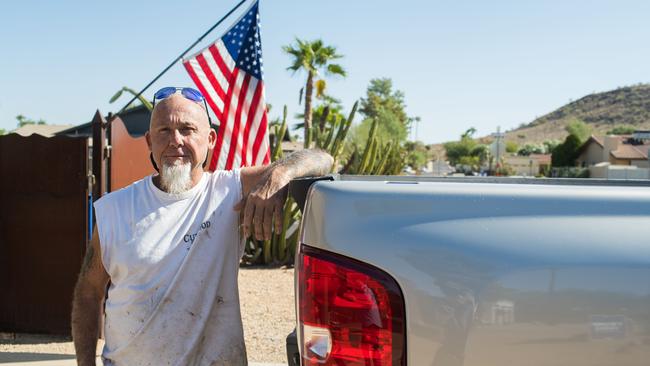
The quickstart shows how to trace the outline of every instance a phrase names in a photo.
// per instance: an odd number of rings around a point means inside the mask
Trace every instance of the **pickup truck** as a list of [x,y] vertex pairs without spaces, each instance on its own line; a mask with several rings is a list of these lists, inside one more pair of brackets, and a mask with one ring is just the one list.
[[418,365],[452,366],[553,365],[650,365],[650,181],[615,181],[564,179],[448,178],[337,176],[292,181],[289,192],[304,209],[295,265],[296,329],[287,339],[288,365]]

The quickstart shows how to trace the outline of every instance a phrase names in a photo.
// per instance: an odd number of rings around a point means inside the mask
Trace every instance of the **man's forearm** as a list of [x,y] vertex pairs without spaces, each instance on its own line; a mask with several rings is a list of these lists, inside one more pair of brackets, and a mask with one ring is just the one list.
[[275,170],[279,170],[291,179],[300,177],[311,176],[321,176],[331,172],[333,162],[333,158],[327,153],[321,150],[315,149],[305,149],[296,151],[281,159],[274,163],[275,167]]
[[242,210],[241,225],[245,238],[254,233],[256,239],[261,240],[270,239],[272,235],[272,222],[275,222],[276,234],[281,231],[283,222],[282,215],[283,209],[286,199],[288,183],[295,178],[310,176],[320,176],[330,173],[334,159],[324,151],[306,149],[297,151],[278,161],[274,162],[271,166],[244,168],[242,179],[242,185],[244,193],[244,199],[234,209]]
[[85,290],[78,285],[77,286],[73,300],[72,319],[72,333],[78,365],[95,365],[96,351],[99,328],[99,320],[101,308],[101,301],[93,296],[84,296]]

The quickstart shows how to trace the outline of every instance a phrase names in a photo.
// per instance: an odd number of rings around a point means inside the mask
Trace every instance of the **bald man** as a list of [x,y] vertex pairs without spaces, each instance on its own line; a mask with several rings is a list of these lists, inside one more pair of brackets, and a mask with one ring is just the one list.
[[271,238],[273,220],[279,230],[288,183],[292,178],[327,174],[331,170],[332,158],[322,151],[301,150],[271,165],[244,168],[227,171],[203,172],[208,151],[215,146],[216,134],[210,127],[205,103],[198,91],[187,88],[167,88],[165,93],[158,92],[146,139],[157,173],[101,198],[94,204],[97,220],[74,292],[72,319],[72,330],[78,365],[95,365],[95,352],[103,299],[110,279],[105,309],[105,346],[102,353],[104,365],[247,365],[240,310],[237,283],[239,263],[244,247],[242,237],[253,236],[259,240]]

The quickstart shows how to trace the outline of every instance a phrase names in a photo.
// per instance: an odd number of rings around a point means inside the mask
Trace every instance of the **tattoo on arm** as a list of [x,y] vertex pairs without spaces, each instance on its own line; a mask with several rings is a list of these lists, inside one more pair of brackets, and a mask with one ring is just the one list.
[[332,170],[333,158],[327,153],[321,150],[315,149],[306,149],[294,152],[282,159],[274,163],[274,165],[284,168],[288,175],[294,178],[309,176],[319,176],[327,174]]

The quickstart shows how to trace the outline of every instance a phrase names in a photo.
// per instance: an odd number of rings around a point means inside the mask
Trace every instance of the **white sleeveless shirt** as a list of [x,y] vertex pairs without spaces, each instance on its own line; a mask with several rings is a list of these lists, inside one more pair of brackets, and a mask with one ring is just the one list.
[[150,176],[103,197],[94,203],[101,246],[102,261],[111,279],[105,311],[105,345],[102,356],[105,365],[247,365],[237,285],[239,262],[244,250],[238,229],[239,215],[232,207],[243,197],[239,170],[204,173],[199,183],[189,191],[176,195],[166,193],[154,185]]

